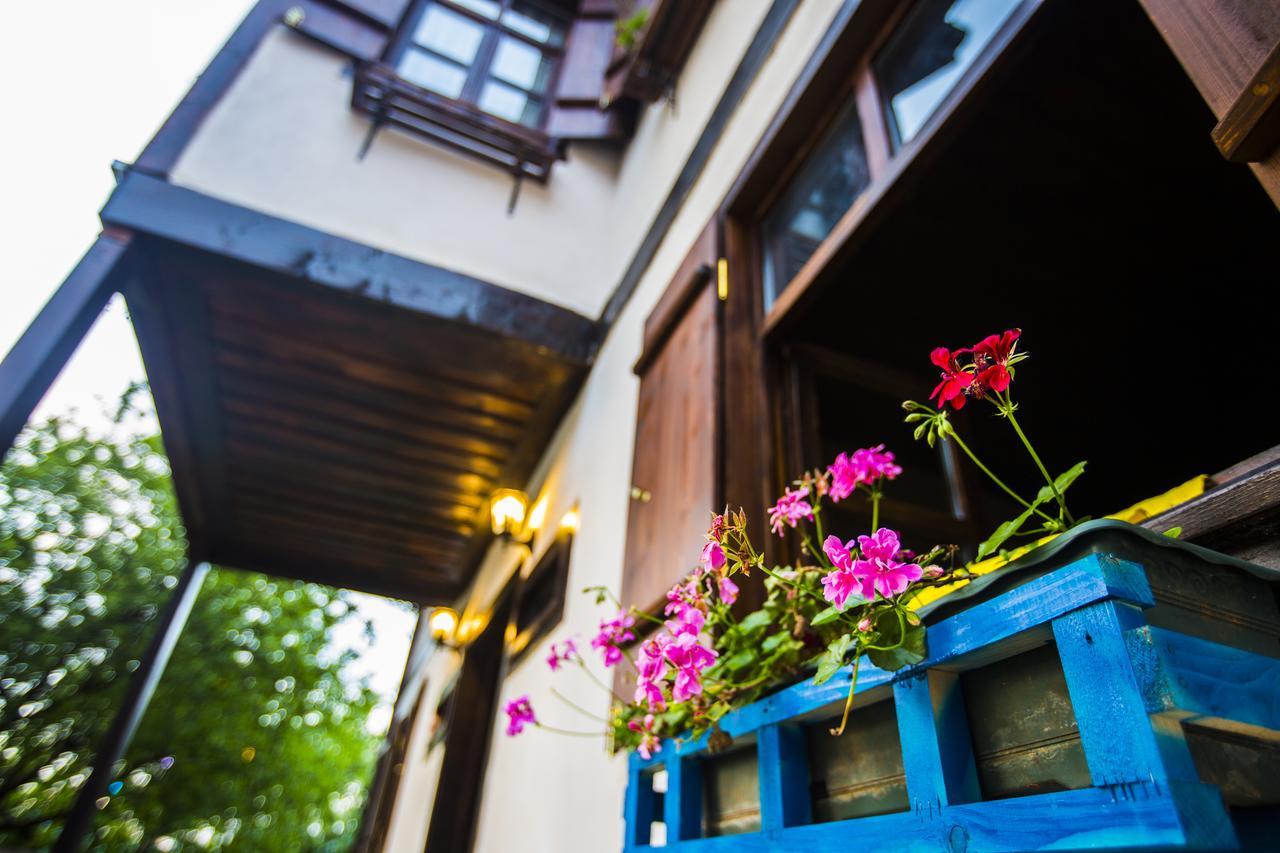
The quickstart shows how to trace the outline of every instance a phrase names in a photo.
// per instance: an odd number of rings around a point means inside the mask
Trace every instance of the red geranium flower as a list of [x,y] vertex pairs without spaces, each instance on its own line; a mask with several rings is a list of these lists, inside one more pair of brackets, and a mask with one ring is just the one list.
[[944,347],[938,347],[931,352],[931,361],[942,370],[942,380],[929,397],[935,399],[940,409],[949,403],[958,411],[965,405],[967,388],[974,382],[974,376],[961,368],[957,361],[957,357],[969,350],[961,349],[953,352]]
[[988,391],[999,393],[1007,389],[1012,378],[1008,368],[1017,341],[1020,335],[1020,329],[1006,330],[1002,335],[990,335],[972,348],[977,373],[974,379],[978,386],[975,390],[980,393]]

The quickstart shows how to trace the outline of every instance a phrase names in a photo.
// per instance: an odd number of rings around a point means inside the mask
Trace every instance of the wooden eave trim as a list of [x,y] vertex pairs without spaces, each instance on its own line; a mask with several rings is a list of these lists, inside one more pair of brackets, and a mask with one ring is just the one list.
[[1257,517],[1280,514],[1280,460],[1272,459],[1260,468],[1227,481],[1196,498],[1148,520],[1142,526],[1161,532],[1181,527],[1180,539],[1196,540]]
[[594,354],[598,336],[596,323],[566,308],[460,273],[413,260],[204,195],[143,174],[128,173],[100,213],[105,224],[136,230],[201,250],[438,319],[452,321],[536,347],[545,355],[559,359],[576,368],[586,368]]
[[1239,163],[1264,161],[1280,144],[1280,42],[1277,42],[1261,65],[1211,133],[1213,140],[1226,160]]

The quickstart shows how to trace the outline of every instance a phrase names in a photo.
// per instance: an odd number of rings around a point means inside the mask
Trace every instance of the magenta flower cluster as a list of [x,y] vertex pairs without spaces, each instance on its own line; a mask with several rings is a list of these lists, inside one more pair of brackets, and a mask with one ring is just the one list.
[[524,695],[506,703],[505,712],[508,718],[508,724],[506,730],[507,736],[515,736],[520,734],[528,724],[537,725],[537,720],[528,695]]
[[549,667],[552,671],[557,671],[563,663],[581,661],[575,642],[571,637],[559,643],[554,642],[550,645],[549,654],[546,660]]
[[829,494],[833,502],[838,502],[852,495],[859,486],[876,486],[883,480],[893,480],[902,473],[902,468],[895,463],[893,453],[885,450],[885,445],[881,444],[875,447],[856,450],[852,454],[840,453],[828,469],[831,479]]
[[783,495],[769,510],[770,525],[773,532],[780,537],[784,533],[783,529],[784,525],[794,529],[801,520],[813,521],[813,506],[807,499],[810,493],[809,486],[803,486],[794,491],[788,487]]
[[591,641],[591,646],[601,651],[603,662],[606,667],[612,667],[622,660],[623,656],[622,646],[636,639],[631,629],[635,623],[634,617],[624,610],[612,619],[600,621],[599,632]]
[[828,536],[823,545],[823,550],[836,568],[822,579],[825,598],[843,610],[848,599],[855,593],[868,602],[873,601],[877,594],[886,599],[898,595],[923,576],[924,571],[919,565],[899,559],[901,550],[898,533],[887,528],[880,528],[871,536],[862,536],[844,543],[835,535]]
[[632,731],[640,734],[641,738],[637,751],[643,759],[648,760],[656,753],[661,752],[660,738],[656,733],[656,717],[650,713],[645,715],[642,722],[634,719],[628,722],[628,728]]

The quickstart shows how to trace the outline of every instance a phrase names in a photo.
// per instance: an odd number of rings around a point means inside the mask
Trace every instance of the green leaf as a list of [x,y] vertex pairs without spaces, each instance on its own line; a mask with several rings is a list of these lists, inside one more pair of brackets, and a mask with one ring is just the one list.
[[1181,526],[1175,526],[1165,531],[1163,535],[1172,538],[1177,539],[1181,536],[1183,529]]
[[852,635],[844,634],[832,641],[821,658],[818,667],[813,683],[818,686],[829,680],[844,664],[844,658],[852,642]]
[[[1082,460],[1056,478],[1054,484],[1059,494],[1065,493],[1068,488],[1080,475],[1084,473],[1087,462]],[[1037,506],[1054,499],[1054,490],[1046,485],[1039,490],[1033,503]]]
[[1030,517],[1035,509],[1028,509],[1014,519],[1000,524],[992,535],[978,547],[977,559],[981,560],[990,554],[995,553],[1006,540],[1017,533]]
[[815,616],[810,623],[814,628],[831,622],[837,619],[841,614],[840,609],[832,605]]
[[[871,662],[880,669],[887,671],[894,671],[923,661],[926,655],[925,630],[924,625],[912,625],[908,623],[905,627],[905,636],[900,646],[887,650],[869,649],[867,653]],[[881,614],[876,623],[876,630],[884,639],[883,644],[889,644],[897,641],[899,634],[898,618],[891,609]]]
[[784,630],[775,633],[766,638],[760,648],[766,653],[771,653],[780,645],[792,637],[789,631]]
[[752,648],[741,651],[727,659],[724,665],[730,672],[739,670],[753,662],[756,657],[756,652]]
[[770,613],[764,610],[758,610],[753,612],[743,619],[737,626],[742,632],[749,633],[768,626],[772,623],[773,619]]

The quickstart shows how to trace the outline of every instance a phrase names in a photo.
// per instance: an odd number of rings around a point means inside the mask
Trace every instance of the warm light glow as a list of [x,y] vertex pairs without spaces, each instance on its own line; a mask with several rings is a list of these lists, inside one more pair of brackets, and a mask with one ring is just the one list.
[[493,535],[516,535],[520,532],[526,517],[528,498],[524,493],[514,489],[500,489],[495,491],[491,497],[491,516]]
[[547,496],[543,495],[534,505],[530,511],[528,517],[525,527],[529,533],[540,530],[545,520],[548,501]]
[[429,618],[429,627],[432,638],[438,641],[449,639],[454,633],[458,623],[458,614],[450,608],[440,607],[433,610]]
[[571,533],[576,533],[579,529],[581,520],[579,510],[577,505],[565,513],[560,520],[560,526],[561,530]]

